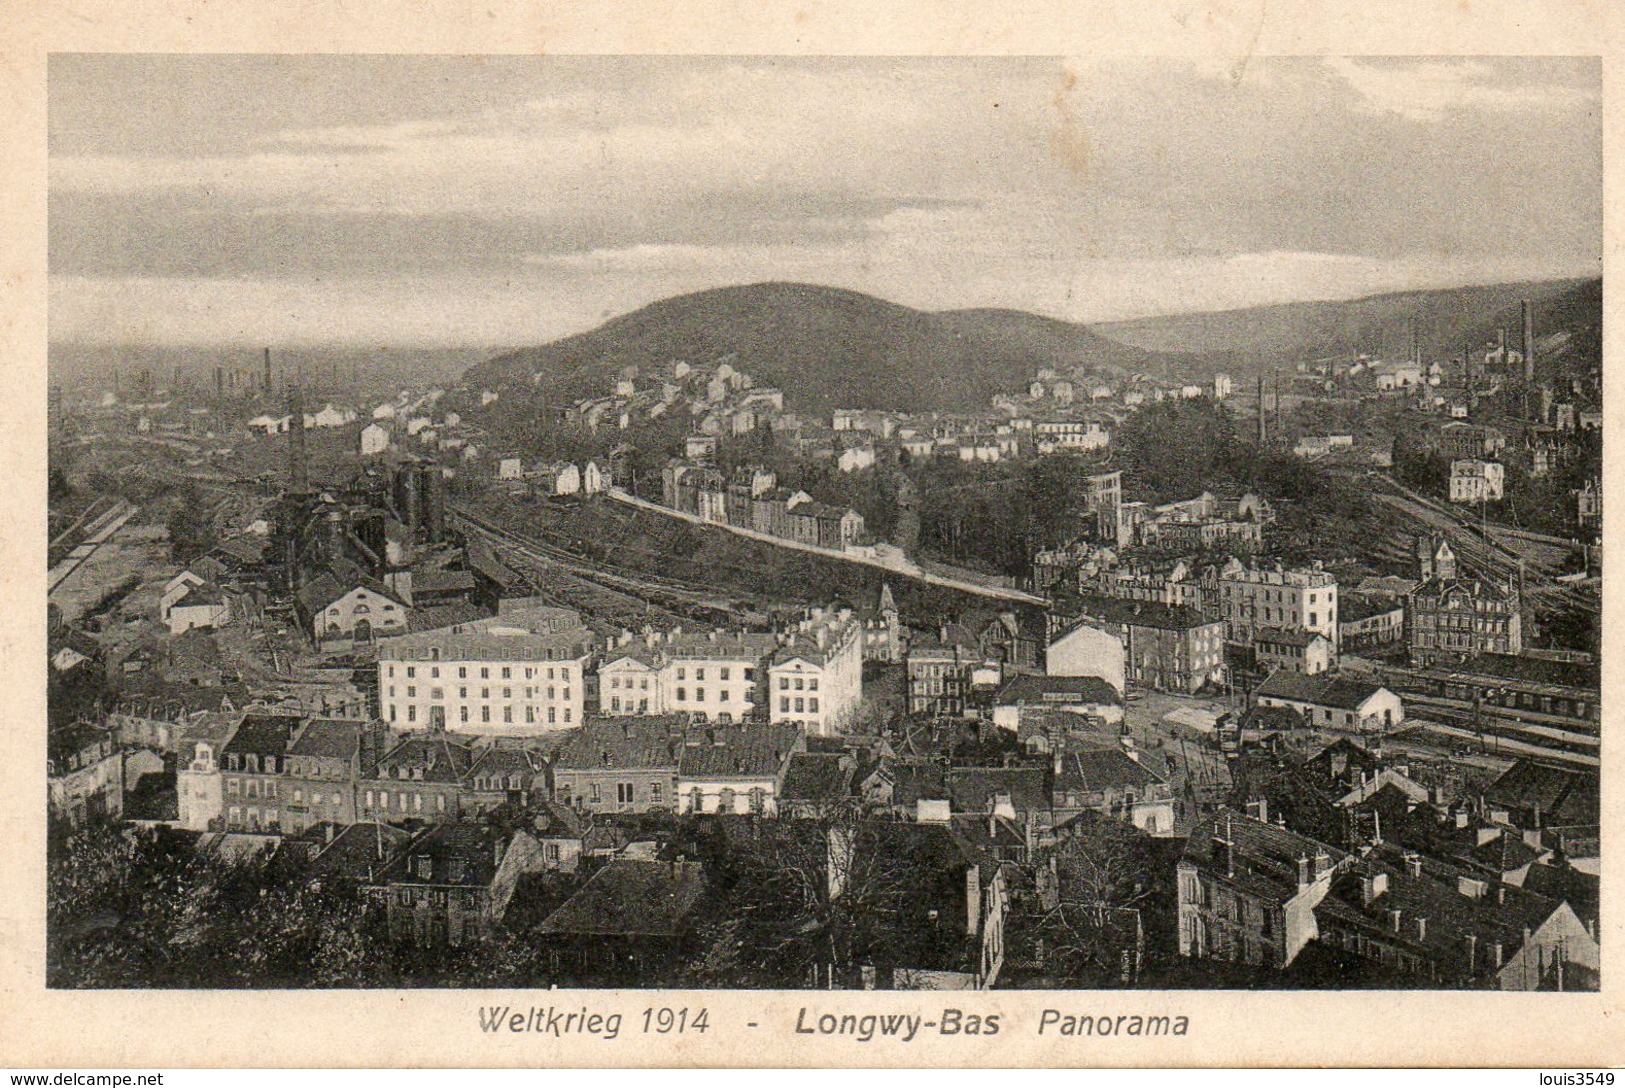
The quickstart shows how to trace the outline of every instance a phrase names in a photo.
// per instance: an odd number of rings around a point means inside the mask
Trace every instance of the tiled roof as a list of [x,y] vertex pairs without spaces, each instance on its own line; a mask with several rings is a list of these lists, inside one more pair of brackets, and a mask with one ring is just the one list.
[[1053,803],[1048,788],[1048,769],[1039,767],[1015,767],[1011,768],[959,768],[948,771],[946,777],[954,812],[983,813],[991,810],[996,799],[1001,796],[1009,796],[1013,807],[1019,813],[1030,811],[1047,811]]
[[786,801],[839,801],[851,796],[855,765],[851,757],[843,753],[818,753],[800,752],[790,756],[782,787],[779,792],[780,799]]
[[355,756],[359,748],[364,723],[351,719],[313,719],[304,726],[288,749],[288,755],[349,760]]
[[343,829],[317,853],[311,864],[312,875],[337,875],[364,882],[371,882],[384,870],[411,838],[411,833],[383,823],[359,822]]
[[1070,677],[1057,676],[1018,675],[1012,678],[1001,687],[995,697],[995,705],[1058,703],[1121,705],[1122,697],[1109,682],[1099,677],[1089,676]]
[[1522,759],[1509,768],[1485,791],[1485,799],[1490,805],[1530,811],[1539,810],[1542,823],[1549,826],[1599,823],[1600,816],[1600,778],[1596,772],[1556,767]]
[[756,778],[776,776],[799,740],[799,732],[793,728],[755,725],[721,726],[691,729],[678,755],[679,773],[686,778],[716,779],[733,777]]
[[[375,776],[380,779],[417,780],[455,784],[465,778],[474,759],[469,743],[448,733],[409,735],[381,758]],[[413,770],[422,767],[422,779],[414,779]],[[404,778],[398,773],[403,769],[407,772]]]
[[489,887],[497,868],[497,834],[483,824],[467,822],[437,824],[414,839],[379,875],[378,882],[392,884],[447,885],[467,887]]
[[1120,748],[1074,751],[1062,758],[1055,785],[1057,790],[1076,790],[1092,792],[1130,788],[1141,790],[1167,781],[1164,776]]
[[678,765],[677,748],[682,744],[681,731],[687,719],[676,715],[649,718],[623,718],[598,721],[584,726],[560,748],[555,765],[557,771],[575,771],[621,769],[676,769]]
[[[1182,856],[1182,862],[1192,864],[1213,876],[1226,879],[1275,903],[1284,902],[1297,894],[1298,860],[1305,857],[1312,859],[1322,851],[1334,867],[1347,856],[1343,852],[1315,840],[1236,812],[1226,810],[1213,815],[1193,828]],[[1215,847],[1215,838],[1229,838],[1234,865],[1227,867]]]
[[606,865],[576,894],[540,924],[540,932],[559,935],[671,937],[682,932],[686,918],[708,886],[701,864],[688,862],[614,860]]
[[1272,673],[1255,692],[1255,697],[1269,697],[1347,710],[1356,710],[1372,696],[1384,689],[1379,684],[1328,673],[1303,675],[1284,668]]
[[1093,595],[1086,595],[1077,599],[1075,607],[1087,618],[1114,624],[1170,630],[1189,630],[1213,625],[1221,621],[1209,618],[1193,608],[1182,606],[1172,606],[1156,602],[1130,600]]
[[245,715],[231,738],[222,749],[222,753],[236,753],[280,756],[287,752],[292,736],[303,719],[294,715],[260,713],[256,712]]

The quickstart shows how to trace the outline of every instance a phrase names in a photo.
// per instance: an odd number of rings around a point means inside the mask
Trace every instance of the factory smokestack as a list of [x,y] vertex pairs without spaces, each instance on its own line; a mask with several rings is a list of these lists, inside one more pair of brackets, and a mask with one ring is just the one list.
[[1260,446],[1264,445],[1267,440],[1267,412],[1265,386],[1265,379],[1261,371],[1257,378],[1257,402],[1258,422],[1257,439]]
[[271,350],[268,346],[264,348],[263,357],[263,375],[264,391],[269,395],[272,391],[272,373]]
[[1521,303],[1522,323],[1522,343],[1524,360],[1524,379],[1526,384],[1533,384],[1535,377],[1534,316],[1532,301],[1525,298]]
[[300,381],[297,377],[290,387],[288,399],[289,429],[289,490],[303,490],[306,480],[306,462],[303,391]]

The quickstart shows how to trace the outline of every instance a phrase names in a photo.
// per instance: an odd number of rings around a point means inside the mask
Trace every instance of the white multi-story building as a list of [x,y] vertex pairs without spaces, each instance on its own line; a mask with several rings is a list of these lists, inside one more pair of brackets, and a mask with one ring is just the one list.
[[750,720],[761,701],[767,665],[779,643],[773,634],[742,632],[683,632],[679,629],[669,634],[651,633],[638,642],[627,635],[607,652],[599,669],[599,699],[602,712],[612,716],[635,716],[687,712],[699,720],[728,723]]
[[1335,656],[1339,641],[1337,611],[1337,582],[1329,572],[1310,568],[1283,570],[1278,568],[1254,569],[1235,565],[1220,575],[1220,617],[1224,622],[1226,640],[1250,646],[1260,628],[1277,628],[1318,633],[1330,640]]
[[834,613],[815,608],[794,630],[783,633],[769,669],[769,720],[775,724],[796,724],[810,735],[825,736],[841,732],[852,720],[862,699],[863,626],[847,608]]
[[1470,459],[1452,460],[1450,482],[1450,500],[1454,503],[1472,504],[1501,501],[1504,497],[1504,465],[1498,462]]
[[398,637],[380,644],[378,669],[381,714],[393,728],[512,735],[531,735],[580,725],[583,716],[585,668],[592,650],[593,635],[574,610],[534,606],[513,609],[487,619]]

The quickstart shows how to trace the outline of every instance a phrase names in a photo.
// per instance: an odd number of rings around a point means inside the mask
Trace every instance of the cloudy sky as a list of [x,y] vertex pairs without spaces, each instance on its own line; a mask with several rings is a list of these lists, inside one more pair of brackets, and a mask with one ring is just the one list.
[[489,346],[548,341],[671,294],[735,283],[789,279],[850,287],[923,309],[1002,305],[1082,321],[1429,286],[1601,273],[1601,66],[1589,59],[1255,59],[1243,68],[1168,60],[978,59],[244,57],[56,55],[49,70],[51,339],[83,343]]

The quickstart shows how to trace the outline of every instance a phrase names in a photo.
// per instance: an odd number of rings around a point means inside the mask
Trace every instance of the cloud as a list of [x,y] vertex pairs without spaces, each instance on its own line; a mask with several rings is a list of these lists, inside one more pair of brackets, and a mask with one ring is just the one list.
[[1553,83],[1535,85],[1511,79],[1500,68],[1486,60],[1448,60],[1378,64],[1351,58],[1327,58],[1326,68],[1358,94],[1361,106],[1371,112],[1394,114],[1414,121],[1435,122],[1450,112],[1469,109],[1500,113],[1525,113],[1564,109],[1580,109],[1600,102],[1600,84],[1596,89]]

